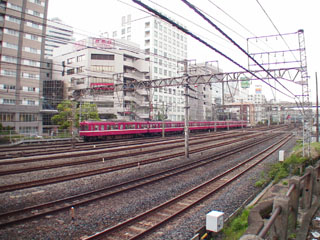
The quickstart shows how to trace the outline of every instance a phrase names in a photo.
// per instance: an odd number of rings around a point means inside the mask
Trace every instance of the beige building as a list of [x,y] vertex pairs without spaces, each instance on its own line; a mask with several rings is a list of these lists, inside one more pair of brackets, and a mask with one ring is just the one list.
[[44,50],[46,27],[48,0],[1,0],[0,5],[1,59],[0,74],[0,121],[3,126],[13,126],[16,132],[42,134],[42,118],[41,114],[42,104],[41,100],[42,90],[41,68],[44,60]]
[[[99,115],[101,119],[133,120],[145,120],[149,119],[150,105],[149,93],[148,89],[133,89],[131,82],[136,81],[146,81],[149,73],[149,62],[145,60],[145,56],[140,50],[138,45],[125,40],[118,40],[106,38],[87,38],[76,43],[63,46],[53,51],[53,61],[56,63],[53,67],[53,80],[63,80],[65,87],[64,98],[77,101],[80,104],[87,102],[97,104]],[[117,87],[118,84],[125,87]]]

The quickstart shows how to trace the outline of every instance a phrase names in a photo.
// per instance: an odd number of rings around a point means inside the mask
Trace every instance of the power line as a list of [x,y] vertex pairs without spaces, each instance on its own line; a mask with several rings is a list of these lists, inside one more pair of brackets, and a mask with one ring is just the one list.
[[261,4],[258,0],[255,1],[259,4],[259,5],[269,20],[280,36],[286,45],[288,49],[291,53],[295,59],[297,61],[298,61],[296,57],[291,50],[287,42],[284,38],[282,34],[280,32],[277,27],[274,23],[271,18]]
[[[230,41],[239,49],[253,61],[263,70],[271,77],[276,81],[285,89],[292,95],[294,96],[293,100],[294,98],[295,100],[295,95],[277,79],[259,63],[239,45],[223,31],[215,24],[211,21],[205,16],[193,5],[186,0],[180,0],[183,2],[193,10],[211,25],[216,29],[224,36]],[[281,91],[265,81],[261,79],[262,81],[271,87],[281,92]],[[243,68],[241,68],[247,71],[250,71]]]
[[[194,34],[192,33],[188,30],[176,23],[170,19],[163,15],[157,11],[151,8],[147,5],[138,0],[131,0],[134,2],[145,8],[149,11],[153,12],[154,13],[164,20],[168,22],[179,29],[180,30],[189,35],[192,37],[205,45],[233,63],[237,66],[249,73],[255,77],[259,79],[264,82],[266,82],[264,80],[260,78],[254,73],[244,67],[223,53]],[[284,95],[290,98],[293,98],[280,90],[267,83],[266,84],[280,92]]]

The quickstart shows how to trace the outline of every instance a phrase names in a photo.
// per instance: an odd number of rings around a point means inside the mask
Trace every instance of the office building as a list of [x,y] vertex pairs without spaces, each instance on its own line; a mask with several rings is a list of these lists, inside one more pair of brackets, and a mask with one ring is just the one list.
[[52,59],[53,53],[53,49],[58,47],[63,46],[74,41],[73,34],[73,29],[72,27],[65,24],[61,19],[57,18],[53,18],[48,20],[46,33],[45,48],[45,57],[49,59]]
[[[106,38],[89,38],[55,49],[53,53],[53,60],[56,64],[53,65],[53,80],[62,80],[64,83],[64,98],[77,101],[80,105],[85,102],[96,104],[98,108],[99,117],[103,120],[134,120],[138,121],[149,119],[150,107],[149,100],[150,92],[146,89],[135,89],[130,83],[136,81],[146,81],[149,70],[149,62],[145,61],[145,57],[138,45],[125,40],[117,40]],[[118,84],[123,87],[117,87]]]
[[0,5],[1,59],[0,74],[0,121],[3,126],[10,126],[17,132],[26,134],[33,133],[42,134],[42,118],[41,114],[42,106],[42,90],[41,67],[44,62],[44,47],[45,43],[44,38],[46,31],[46,24],[48,5],[48,0],[26,0],[22,1],[10,0],[5,1],[1,0]]
[[[135,15],[137,19],[133,19],[133,15],[129,14],[121,18],[121,26],[117,31],[113,31],[111,35],[116,38],[126,39],[138,43],[144,49],[146,56],[146,60],[150,62],[150,80],[181,76],[183,73],[184,65],[177,62],[187,59],[187,35],[168,23],[154,16],[142,17]],[[157,117],[161,115],[166,115],[166,118],[175,121],[179,121],[184,120],[184,91],[182,87],[167,86],[158,89],[154,88],[152,92],[150,115],[153,120],[162,120]]]

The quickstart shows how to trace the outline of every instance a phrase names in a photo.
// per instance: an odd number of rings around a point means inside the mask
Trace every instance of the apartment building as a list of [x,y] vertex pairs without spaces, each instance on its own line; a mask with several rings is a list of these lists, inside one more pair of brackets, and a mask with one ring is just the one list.
[[[133,15],[129,14],[121,18],[121,27],[117,30],[112,32],[112,36],[117,38],[126,39],[137,43],[142,47],[146,54],[146,58],[150,63],[150,79],[159,79],[180,76],[183,74],[183,64],[178,64],[178,62],[187,59],[187,35],[171,25],[157,17],[153,16],[142,17],[137,15]],[[159,89],[154,89],[151,93],[151,118],[154,120],[160,120],[156,117],[162,115],[158,113],[165,113],[168,119],[175,121],[179,121],[184,120],[184,90],[180,87],[167,86]]]
[[53,65],[53,80],[62,80],[64,83],[64,98],[77,101],[80,104],[87,102],[96,104],[98,108],[98,112],[101,119],[128,120],[145,120],[149,119],[150,105],[149,97],[151,93],[146,89],[135,89],[131,83],[137,81],[145,81],[149,71],[149,62],[145,60],[145,56],[141,51],[138,45],[125,40],[118,40],[107,38],[87,38],[73,44],[69,44],[53,50],[53,60],[56,64]]
[[41,117],[42,103],[41,99],[42,90],[41,67],[44,61],[44,50],[48,4],[48,0],[0,0],[0,7],[1,56],[0,69],[0,121],[3,126],[10,126],[14,128],[16,132],[25,133],[42,133],[42,115]]

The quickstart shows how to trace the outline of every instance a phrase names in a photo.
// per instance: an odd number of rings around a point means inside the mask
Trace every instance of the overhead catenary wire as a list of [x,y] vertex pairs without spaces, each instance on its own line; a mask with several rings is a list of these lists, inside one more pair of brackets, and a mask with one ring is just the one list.
[[[265,81],[259,77],[254,73],[244,67],[231,58],[226,55],[217,49],[200,38],[186,29],[160,13],[157,11],[151,8],[147,5],[138,0],[131,0],[134,2],[142,6],[148,10],[155,13],[156,14],[161,18],[176,27],[180,30],[197,40],[216,52],[220,55],[227,59],[234,64],[252,75],[257,78],[263,81]],[[294,98],[278,89],[275,89],[284,95],[290,98]],[[276,88],[271,85],[267,83],[266,84],[273,88]]]
[[288,44],[286,40],[284,39],[283,34],[281,34],[279,30],[275,24],[272,20],[271,18],[266,11],[259,1],[260,0],[256,0],[256,1],[261,8],[262,10],[265,14],[273,26],[276,30],[277,32],[284,42],[288,49],[291,53],[295,59],[297,61],[298,61],[296,57],[291,50],[291,49]]
[[[277,82],[287,91],[292,95],[293,95],[293,97],[286,94],[281,91],[277,88],[268,83],[264,80],[260,78],[259,79],[263,81],[263,82],[277,91],[293,99],[296,103],[298,105],[302,106],[302,104],[298,98],[299,103],[297,102],[297,98],[295,94],[294,94],[285,86],[277,79],[267,70],[260,64],[249,54],[231,38],[224,32],[215,24],[211,21],[203,14],[193,5],[186,0],[180,0],[183,2],[193,10],[204,19],[211,25],[215,28],[224,36],[230,41],[246,55],[260,67],[264,71],[273,79]],[[241,68],[251,73],[252,75],[252,72],[248,70],[241,66]]]

